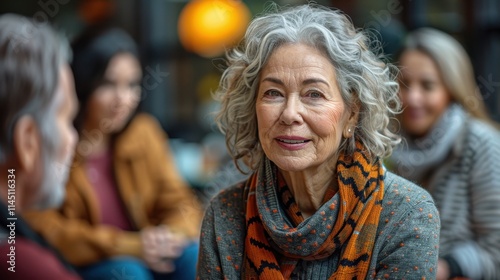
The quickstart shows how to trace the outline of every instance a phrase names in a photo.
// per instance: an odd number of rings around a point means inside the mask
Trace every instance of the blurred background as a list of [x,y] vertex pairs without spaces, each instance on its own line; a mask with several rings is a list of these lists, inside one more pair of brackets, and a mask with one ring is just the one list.
[[[51,23],[71,41],[87,26],[97,24],[118,26],[128,31],[139,44],[144,72],[143,93],[140,110],[148,112],[157,118],[171,139],[171,144],[181,173],[196,188],[212,188],[233,182],[241,177],[228,161],[223,136],[218,133],[210,113],[218,107],[210,95],[217,87],[224,63],[223,57],[224,49],[229,47],[240,39],[249,20],[269,8],[271,2],[267,0],[104,0],[1,0],[0,13],[17,13],[42,21]],[[500,0],[318,0],[316,3],[341,9],[350,16],[357,27],[371,29],[374,35],[379,37],[388,60],[393,59],[406,32],[419,27],[428,26],[440,29],[452,35],[462,43],[472,58],[476,79],[490,114],[495,120],[500,121]],[[308,2],[299,0],[275,0],[278,5],[296,5]]]

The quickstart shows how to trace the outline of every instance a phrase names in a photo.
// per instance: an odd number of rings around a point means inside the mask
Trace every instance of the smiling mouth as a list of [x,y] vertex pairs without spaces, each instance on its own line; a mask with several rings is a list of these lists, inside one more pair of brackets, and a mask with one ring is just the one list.
[[305,143],[311,141],[309,140],[297,140],[281,139],[277,138],[277,141],[284,143],[291,144],[300,144]]

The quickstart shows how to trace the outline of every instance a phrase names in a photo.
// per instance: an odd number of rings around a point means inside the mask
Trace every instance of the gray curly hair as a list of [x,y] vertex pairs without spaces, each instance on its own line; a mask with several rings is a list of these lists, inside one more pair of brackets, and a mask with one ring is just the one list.
[[353,153],[355,145],[355,138],[362,142],[372,156],[383,158],[390,155],[394,146],[399,143],[400,138],[389,129],[390,118],[399,112],[401,106],[398,96],[399,86],[396,79],[397,67],[383,63],[377,55],[369,49],[370,38],[361,31],[355,29],[349,18],[340,11],[309,4],[278,11],[275,5],[272,12],[256,18],[251,22],[240,45],[227,53],[227,66],[214,97],[222,103],[215,119],[220,131],[225,134],[228,151],[241,172],[239,160],[243,161],[251,170],[255,170],[264,156],[259,140],[255,105],[260,72],[272,53],[283,44],[305,44],[316,48],[326,54],[335,67],[338,85],[343,99],[347,107],[353,110],[359,105],[359,117],[354,136],[342,141],[339,152]]

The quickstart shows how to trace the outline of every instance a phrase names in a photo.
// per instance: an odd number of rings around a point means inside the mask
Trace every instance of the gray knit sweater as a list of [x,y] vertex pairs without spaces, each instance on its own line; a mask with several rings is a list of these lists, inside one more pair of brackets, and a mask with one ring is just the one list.
[[445,257],[452,257],[458,264],[464,275],[472,279],[500,279],[500,133],[489,126],[476,120],[469,120],[464,133],[458,138],[448,159],[441,165],[432,178],[428,188],[433,197],[440,212],[442,225],[441,233],[440,256]]
[[[389,172],[386,172],[385,185],[385,194],[380,221],[375,239],[375,245],[367,279],[435,279],[437,261],[440,223],[435,205],[427,192],[410,182]],[[244,265],[245,217],[244,183],[240,183],[223,191],[213,199],[205,214],[201,232],[201,244],[197,275],[199,279],[240,279],[241,269]],[[339,259],[339,254],[333,254],[327,258],[314,261],[299,261],[293,274],[293,279],[327,279],[336,270]],[[334,198],[339,199],[337,194]]]
[[387,163],[390,168],[399,174],[426,188],[432,195],[440,214],[441,221],[440,244],[440,257],[448,261],[453,275],[461,275],[471,279],[500,280],[500,133],[485,123],[471,118],[459,107],[451,107],[447,113],[455,116],[441,119],[425,137],[417,139],[407,139],[408,145],[397,148]]

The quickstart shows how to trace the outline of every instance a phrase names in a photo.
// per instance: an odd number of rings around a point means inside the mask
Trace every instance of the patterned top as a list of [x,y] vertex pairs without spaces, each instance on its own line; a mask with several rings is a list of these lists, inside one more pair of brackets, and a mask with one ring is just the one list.
[[[385,185],[385,192],[382,211],[375,241],[373,254],[369,269],[368,279],[434,279],[438,255],[440,222],[436,208],[430,195],[424,190],[410,182],[389,172],[386,172]],[[202,227],[200,255],[197,274],[199,279],[240,279],[242,266],[244,262],[245,222],[245,212],[244,183],[240,183],[223,191],[213,199],[206,212]],[[300,260],[292,274],[292,279],[326,279],[337,269],[340,254],[337,252],[325,258],[316,260]],[[339,202],[339,197],[337,193],[334,197]]]

